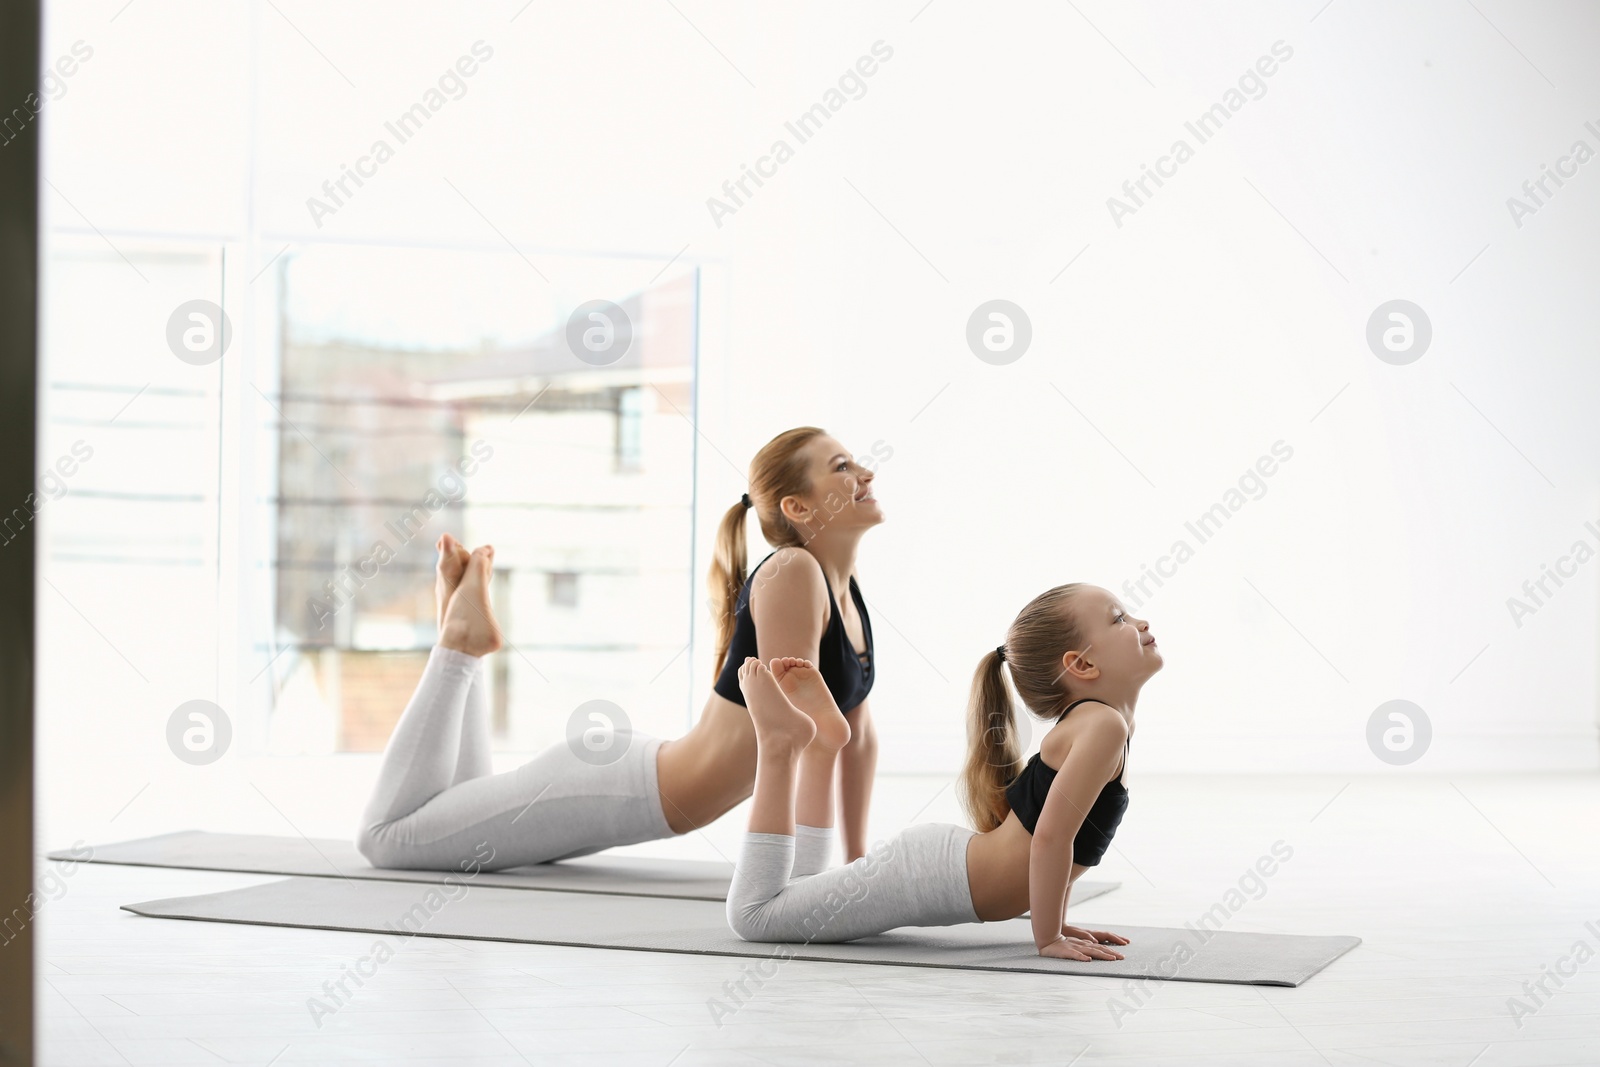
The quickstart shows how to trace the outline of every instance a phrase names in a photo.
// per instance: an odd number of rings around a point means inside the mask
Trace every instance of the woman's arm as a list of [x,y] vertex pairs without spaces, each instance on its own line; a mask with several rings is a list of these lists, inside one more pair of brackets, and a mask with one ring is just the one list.
[[774,657],[795,657],[817,662],[829,611],[829,591],[819,563],[802,548],[784,548],[778,550],[758,573],[751,590],[750,607],[757,634],[757,656],[768,664]]
[[757,634],[757,656],[768,665],[776,657],[792,657],[818,662],[820,657],[820,642],[826,627],[830,602],[826,580],[816,559],[803,549],[790,547],[777,550],[759,571],[751,588],[750,607]]
[[1029,902],[1036,945],[1042,953],[1049,945],[1062,940],[1073,855],[1073,841],[1102,787],[1116,771],[1127,735],[1126,721],[1111,707],[1091,703],[1076,711],[1069,749],[1048,794],[1033,834],[1029,867]]
[[868,854],[869,810],[878,752],[878,737],[868,702],[864,700],[850,715],[851,738],[840,754],[840,817],[844,849],[844,861],[848,863]]

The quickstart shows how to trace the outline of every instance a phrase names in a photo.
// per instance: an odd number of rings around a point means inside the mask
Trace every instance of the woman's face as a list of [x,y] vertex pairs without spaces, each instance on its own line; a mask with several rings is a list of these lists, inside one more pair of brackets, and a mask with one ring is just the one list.
[[862,465],[835,438],[820,434],[805,446],[807,468],[810,478],[810,491],[796,499],[810,510],[806,525],[814,536],[830,527],[844,529],[869,527],[883,522],[884,515],[873,493],[874,472]]
[[1075,597],[1072,609],[1086,648],[1080,650],[1105,678],[1135,680],[1142,683],[1162,667],[1163,659],[1147,621],[1134,617],[1126,611],[1118,599],[1106,590],[1090,586]]

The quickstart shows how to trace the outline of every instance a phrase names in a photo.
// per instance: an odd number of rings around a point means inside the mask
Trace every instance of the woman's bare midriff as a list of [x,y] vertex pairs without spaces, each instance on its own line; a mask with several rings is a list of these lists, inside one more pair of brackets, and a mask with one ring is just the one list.
[[747,709],[713,692],[694,727],[682,737],[662,743],[657,752],[658,789],[669,828],[680,834],[711,823],[749,797],[753,789],[757,755],[754,729]]

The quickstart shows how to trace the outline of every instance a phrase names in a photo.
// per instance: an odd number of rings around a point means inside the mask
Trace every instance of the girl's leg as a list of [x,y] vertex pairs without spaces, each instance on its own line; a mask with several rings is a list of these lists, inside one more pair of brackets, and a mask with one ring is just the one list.
[[796,789],[800,756],[816,737],[818,727],[809,716],[788,700],[767,664],[749,656],[739,670],[739,681],[757,736],[757,765],[749,830],[752,835],[788,837],[792,841],[795,831]]
[[794,859],[790,878],[810,877],[829,868],[835,841],[835,830],[832,825],[820,827],[797,822],[794,850]]
[[974,834],[970,829],[946,824],[918,824],[847,865],[810,877],[786,881],[784,837],[749,833],[727,903],[731,930],[743,940],[758,942],[823,943],[846,941],[902,927],[935,927],[980,921],[973,906],[966,866],[966,849]]
[[[731,928],[742,938],[754,941],[843,941],[904,925],[944,925],[977,920],[967,882],[965,848],[973,833],[958,827],[918,827],[897,839],[893,846],[826,873],[795,879],[796,786],[828,789],[832,776],[805,781],[804,752],[821,740],[836,753],[849,731],[832,700],[813,717],[794,705],[766,667],[752,658],[740,669],[740,681],[757,735],[758,761],[751,821],[726,904]],[[809,663],[778,664],[797,691],[808,678]]]
[[790,702],[810,716],[817,727],[816,736],[801,754],[798,772],[794,857],[791,878],[809,877],[827,868],[833,851],[835,835],[834,784],[839,751],[850,739],[850,727],[839,710],[819,672],[806,660],[780,657],[772,662],[772,673]]
[[747,902],[762,902],[781,893],[791,877],[795,856],[795,792],[801,755],[816,737],[817,725],[788,700],[768,667],[756,658],[747,656],[737,675],[755,731],[757,742],[757,764],[750,821],[727,897],[727,911],[731,927],[738,933]]

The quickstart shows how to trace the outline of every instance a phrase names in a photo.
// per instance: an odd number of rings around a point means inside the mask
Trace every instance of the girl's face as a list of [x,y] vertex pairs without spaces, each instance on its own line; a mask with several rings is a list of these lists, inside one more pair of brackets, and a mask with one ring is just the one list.
[[1075,597],[1072,608],[1086,647],[1078,651],[1105,677],[1112,680],[1127,679],[1142,683],[1162,667],[1163,659],[1147,621],[1134,617],[1126,611],[1118,599],[1106,590],[1090,586]]
[[806,459],[811,485],[809,492],[796,498],[809,512],[805,522],[814,535],[826,527],[855,528],[869,527],[884,521],[884,515],[873,493],[874,472],[862,465],[835,439],[827,435],[820,435],[805,445]]

